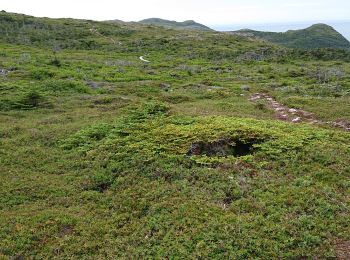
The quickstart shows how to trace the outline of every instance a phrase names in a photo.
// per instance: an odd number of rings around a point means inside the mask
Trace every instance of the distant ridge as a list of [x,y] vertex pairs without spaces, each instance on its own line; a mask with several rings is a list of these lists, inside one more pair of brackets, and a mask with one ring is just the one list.
[[213,31],[212,29],[202,24],[196,22],[192,20],[188,20],[183,22],[172,21],[158,18],[151,18],[139,21],[139,23],[149,25],[161,26],[163,27],[175,29],[195,30],[206,31]]
[[233,34],[259,38],[275,43],[289,47],[294,48],[312,49],[319,48],[329,48],[350,49],[350,42],[343,36],[332,27],[326,24],[315,24],[305,29],[299,30],[290,30],[286,32],[282,33],[274,32],[265,32],[246,29],[231,32],[229,32]]
[[108,22],[113,23],[120,24],[126,23],[124,21],[116,19],[112,20],[108,20],[104,22]]

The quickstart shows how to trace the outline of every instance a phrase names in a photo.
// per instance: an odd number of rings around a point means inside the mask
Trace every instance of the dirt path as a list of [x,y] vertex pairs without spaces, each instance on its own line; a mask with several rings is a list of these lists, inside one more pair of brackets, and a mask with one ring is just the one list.
[[350,241],[343,241],[345,242],[341,242],[336,245],[336,251],[337,259],[342,260],[346,260],[350,259]]
[[325,122],[317,119],[314,114],[303,110],[299,109],[290,108],[278,102],[273,98],[267,94],[263,93],[256,93],[250,96],[250,101],[255,102],[260,101],[266,101],[268,108],[274,111],[277,119],[280,120],[287,121],[295,123],[301,123],[303,122],[313,124],[320,124],[318,125],[327,124],[331,126],[344,129],[346,131],[350,131],[350,122],[340,120],[336,122]]
[[150,61],[149,61],[143,58],[145,57],[141,56],[138,58],[142,61],[147,62],[145,63],[150,63]]
[[[92,28],[91,27],[90,32],[104,38],[109,40],[110,41],[114,44],[118,45],[122,45],[122,43],[120,42],[115,41],[113,38],[105,36],[99,32],[96,28]],[[139,59],[144,62],[149,63],[151,62],[147,60],[142,56],[140,56]]]
[[99,36],[109,40],[110,41],[114,44],[118,45],[122,45],[122,43],[120,42],[115,41],[113,38],[105,36],[99,32],[96,28],[91,28],[90,31],[95,34]]

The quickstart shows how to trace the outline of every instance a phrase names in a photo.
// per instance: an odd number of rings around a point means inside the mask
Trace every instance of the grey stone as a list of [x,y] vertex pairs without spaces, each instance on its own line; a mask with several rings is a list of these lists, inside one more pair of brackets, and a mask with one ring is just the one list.
[[241,90],[244,91],[250,91],[250,86],[244,85],[245,86],[241,86]]

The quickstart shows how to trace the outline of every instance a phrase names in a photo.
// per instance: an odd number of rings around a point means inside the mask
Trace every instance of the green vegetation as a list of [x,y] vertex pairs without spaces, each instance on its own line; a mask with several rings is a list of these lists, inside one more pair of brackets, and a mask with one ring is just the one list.
[[213,31],[210,28],[202,24],[196,23],[195,21],[191,20],[186,21],[182,22],[171,21],[158,18],[148,18],[150,19],[146,19],[139,21],[139,23],[144,24],[159,26],[161,26],[166,28],[177,29],[194,30],[209,31]]
[[306,29],[298,30],[291,30],[284,33],[266,32],[257,31],[251,30],[240,30],[233,33],[249,35],[261,38],[262,39],[289,47],[294,48],[312,49],[319,48],[331,48],[350,49],[350,42],[333,28],[325,24],[315,24]]
[[[230,258],[234,259],[309,258],[334,258],[342,252],[343,244],[350,240],[349,198],[350,184],[350,133],[326,124],[296,124],[280,121],[264,102],[253,103],[248,98],[255,92],[267,93],[283,104],[315,113],[316,118],[323,121],[350,122],[350,54],[347,50],[331,49],[304,50],[290,49],[256,39],[216,32],[175,30],[132,23],[97,22],[84,20],[39,18],[0,12],[0,259],[80,258],[84,259],[147,258]],[[147,63],[138,59],[142,55],[152,62]]]

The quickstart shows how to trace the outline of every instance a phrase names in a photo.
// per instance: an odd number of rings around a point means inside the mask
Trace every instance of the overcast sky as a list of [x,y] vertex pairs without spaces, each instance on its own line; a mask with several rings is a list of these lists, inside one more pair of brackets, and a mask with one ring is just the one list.
[[147,18],[156,17],[180,21],[191,19],[212,26],[218,25],[237,24],[280,23],[314,21],[319,22],[339,20],[350,20],[350,0],[0,0],[0,10],[27,14],[37,16],[53,17],[54,18],[63,17],[80,18],[98,20],[103,20],[118,19],[126,21],[136,21]]

